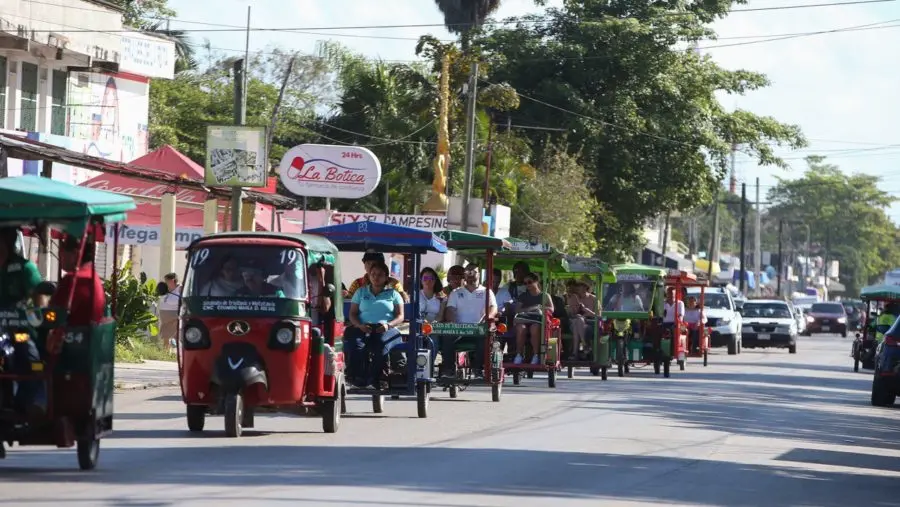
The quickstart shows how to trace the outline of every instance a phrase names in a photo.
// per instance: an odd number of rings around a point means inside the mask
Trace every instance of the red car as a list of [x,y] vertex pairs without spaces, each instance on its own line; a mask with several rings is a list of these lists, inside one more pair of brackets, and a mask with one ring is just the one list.
[[811,336],[815,333],[839,333],[842,337],[846,338],[848,333],[847,316],[844,306],[838,302],[821,302],[812,304],[808,313],[807,322],[806,335]]

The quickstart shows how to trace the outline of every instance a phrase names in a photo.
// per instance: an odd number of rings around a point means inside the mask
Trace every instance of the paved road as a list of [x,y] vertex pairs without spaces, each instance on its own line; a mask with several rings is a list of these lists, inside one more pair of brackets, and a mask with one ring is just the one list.
[[222,419],[213,419],[203,437],[188,435],[178,394],[171,387],[117,394],[116,434],[103,442],[100,470],[78,473],[72,450],[13,449],[0,469],[5,484],[2,504],[20,507],[55,505],[64,500],[67,506],[358,506],[560,506],[714,505],[743,507],[806,506],[832,507],[900,505],[900,411],[868,406],[869,375],[851,373],[847,341],[836,337],[803,338],[798,354],[746,350],[742,355],[729,357],[718,351],[708,369],[696,364],[666,380],[643,371],[628,379],[612,378],[605,383],[586,375],[562,381],[554,392],[547,389],[543,379],[506,391],[502,404],[491,404],[487,391],[468,391],[456,402],[439,393],[429,420],[416,420],[414,402],[389,402],[385,415],[372,415],[364,399],[350,403],[352,413],[337,435],[323,435],[318,420],[268,416],[257,418],[257,431],[236,441],[222,438]]

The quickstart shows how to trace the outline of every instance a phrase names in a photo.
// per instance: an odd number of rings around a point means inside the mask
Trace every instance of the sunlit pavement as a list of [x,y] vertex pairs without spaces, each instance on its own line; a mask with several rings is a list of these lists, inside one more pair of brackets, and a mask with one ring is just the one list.
[[869,405],[870,373],[852,373],[849,337],[802,337],[797,356],[782,350],[747,350],[735,357],[718,348],[706,369],[696,360],[667,380],[647,369],[605,382],[583,370],[570,380],[561,376],[556,390],[547,389],[544,376],[524,381],[522,386],[505,386],[502,403],[491,403],[489,391],[473,388],[454,400],[436,390],[429,419],[419,420],[413,400],[389,401],[384,414],[372,415],[369,400],[354,398],[338,435],[322,434],[320,420],[257,415],[255,428],[239,440],[224,439],[222,418],[211,418],[203,436],[189,435],[177,389],[165,388],[117,394],[115,435],[103,441],[99,469],[79,473],[73,450],[13,448],[0,466],[4,487],[2,505],[133,506],[393,505],[432,506],[616,505],[828,506],[900,506],[900,409],[877,409]]

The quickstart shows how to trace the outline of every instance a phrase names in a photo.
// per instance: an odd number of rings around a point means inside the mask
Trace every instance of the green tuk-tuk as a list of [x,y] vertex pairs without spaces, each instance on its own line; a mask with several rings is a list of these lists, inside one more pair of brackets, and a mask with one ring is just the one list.
[[[561,320],[547,309],[541,309],[539,315],[534,313],[533,320],[529,320],[529,315],[503,315],[508,321],[508,331],[503,337],[507,347],[503,365],[507,373],[512,373],[514,385],[518,385],[523,374],[529,378],[533,377],[535,371],[546,371],[548,375],[548,386],[554,389],[556,385],[557,375],[561,368]],[[564,254],[546,244],[515,238],[506,238],[510,245],[509,250],[495,254],[493,267],[503,270],[512,270],[517,263],[526,263],[530,272],[540,276],[543,291],[549,293],[550,284],[557,275],[568,272],[568,264]],[[539,356],[539,364],[530,364],[525,361],[517,364],[514,359],[519,351],[516,350],[516,328],[515,323],[517,319],[540,324],[541,334],[539,342],[541,350],[533,351],[523,357]],[[555,309],[557,315],[565,309]]]
[[576,348],[571,321],[568,330],[565,325],[562,334],[563,348],[570,357],[562,359],[562,366],[567,368],[568,378],[574,378],[574,368],[590,368],[591,373],[596,376],[600,375],[603,380],[607,380],[608,367],[611,367],[609,336],[602,336],[601,316],[604,284],[614,284],[617,280],[615,270],[605,263],[597,259],[574,256],[567,256],[568,271],[554,274],[558,280],[580,282],[590,286],[595,295],[593,308],[584,316],[587,327],[585,337],[590,343],[582,343],[583,349]]
[[630,372],[630,368],[639,365],[653,365],[656,375],[662,369],[665,377],[669,377],[670,365],[673,355],[672,340],[664,337],[661,323],[664,309],[664,291],[667,272],[664,268],[634,264],[613,265],[617,282],[604,284],[603,317],[605,322],[604,331],[609,336],[610,354],[615,360],[620,378]]
[[[0,310],[0,344],[4,339],[13,342],[13,347],[0,347],[0,443],[26,445],[76,446],[80,469],[95,469],[99,455],[99,439],[113,430],[114,361],[116,328],[115,311],[116,277],[114,273],[112,295],[103,318],[82,326],[68,323],[76,320],[72,310],[76,284],[69,282],[70,289],[54,295],[52,306],[42,308],[29,301],[6,302]],[[118,224],[135,205],[130,197],[75,186],[34,176],[0,179],[0,226],[13,226],[39,236],[43,242],[53,237],[79,239],[79,255],[74,261],[79,266],[86,266],[81,261],[94,261],[85,254],[95,243],[103,240],[108,226],[113,223],[113,243],[117,248]],[[46,394],[46,406],[34,410],[29,401],[28,410],[23,409],[17,395],[25,385]]]
[[[449,392],[451,398],[456,398],[460,389],[464,389],[472,385],[490,385],[492,390],[492,401],[500,402],[505,374],[503,363],[502,345],[497,335],[506,331],[505,323],[499,325],[492,319],[478,324],[445,323],[433,322],[423,328],[424,332],[442,343],[445,340],[454,340],[456,344],[457,357],[442,357],[442,361],[457,361],[457,377],[446,377],[437,375],[437,384]],[[446,242],[449,249],[457,251],[463,258],[485,257],[486,262],[480,267],[486,271],[484,286],[492,290],[494,285],[493,269],[495,253],[507,250],[511,244],[506,240],[484,235],[460,231],[446,230],[434,234]],[[479,355],[483,358],[482,365],[472,361]],[[477,370],[482,370],[484,375],[480,378],[473,374]],[[476,354],[475,347],[482,347],[484,354]],[[488,310],[489,298],[485,298],[485,315]]]

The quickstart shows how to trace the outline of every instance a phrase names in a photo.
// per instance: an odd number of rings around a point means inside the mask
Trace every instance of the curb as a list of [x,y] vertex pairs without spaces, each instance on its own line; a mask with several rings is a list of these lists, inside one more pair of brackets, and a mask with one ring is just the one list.
[[116,382],[114,387],[116,391],[121,391],[142,390],[154,388],[171,387],[179,386],[179,381],[166,381],[162,382]]

